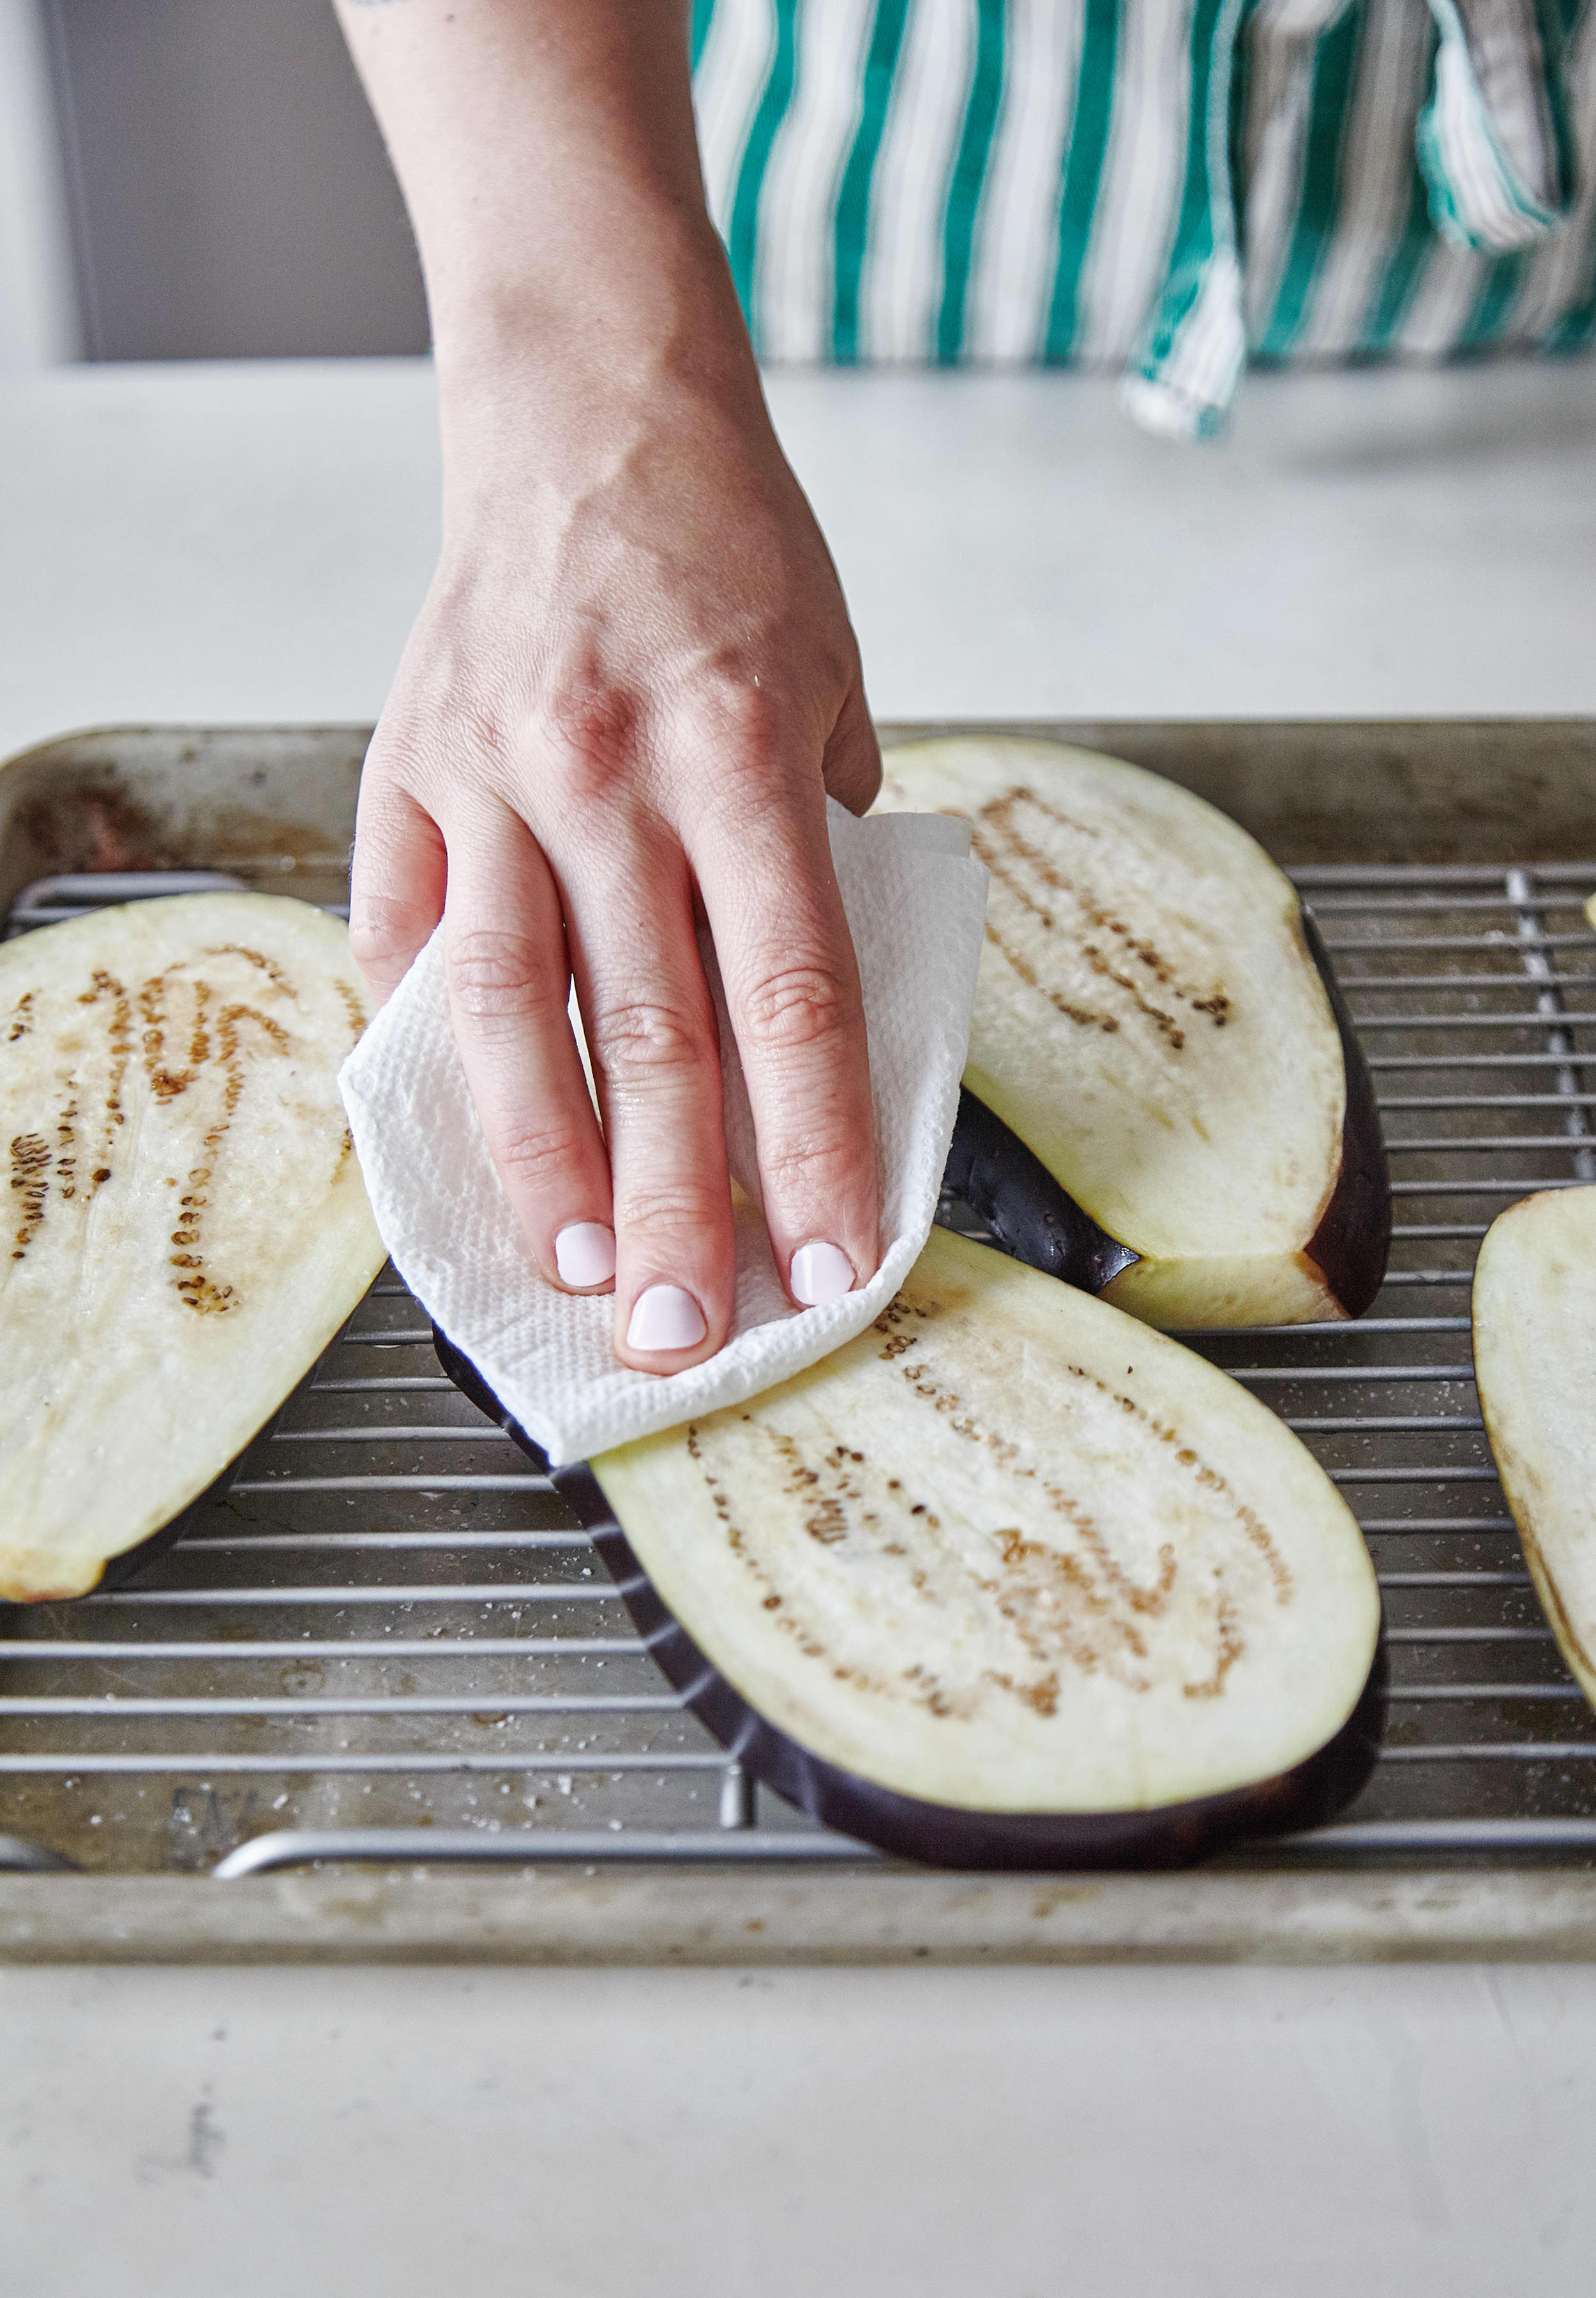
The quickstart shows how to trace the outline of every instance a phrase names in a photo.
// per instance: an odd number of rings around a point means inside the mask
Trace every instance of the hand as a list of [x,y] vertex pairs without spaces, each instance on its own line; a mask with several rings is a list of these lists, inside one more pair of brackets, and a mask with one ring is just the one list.
[[[615,1288],[616,1354],[633,1367],[670,1373],[709,1356],[725,1341],[733,1303],[733,1245],[715,1016],[694,940],[700,915],[713,936],[755,1116],[765,1210],[777,1265],[796,1302],[826,1299],[867,1279],[879,1261],[877,1178],[860,983],[825,835],[824,792],[861,813],[875,796],[881,766],[844,601],[818,528],[772,433],[717,248],[690,235],[680,273],[640,327],[635,298],[596,356],[590,314],[575,338],[502,325],[440,354],[446,477],[443,554],[367,760],[360,805],[351,920],[354,955],[379,996],[391,991],[442,915],[451,1009],[461,1056],[496,1166],[543,1277],[573,1292]],[[574,976],[604,1127],[596,1121],[566,1009]]]

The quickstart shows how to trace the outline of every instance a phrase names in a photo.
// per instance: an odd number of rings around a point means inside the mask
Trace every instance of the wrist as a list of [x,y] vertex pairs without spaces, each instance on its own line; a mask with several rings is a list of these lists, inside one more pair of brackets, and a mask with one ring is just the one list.
[[443,465],[445,544],[477,548],[484,526],[498,527],[509,509],[608,494],[625,471],[652,490],[673,487],[685,470],[713,463],[729,486],[739,471],[763,485],[786,469],[769,417],[754,356],[720,243],[706,223],[702,240],[650,238],[648,276],[613,267],[597,277],[545,269],[529,278],[501,277],[459,305],[437,351]]
[[722,246],[707,216],[688,217],[671,208],[630,219],[628,228],[585,233],[525,257],[521,249],[501,251],[432,291],[434,351],[445,434],[460,423],[475,425],[499,407],[522,409],[549,391],[627,394],[690,376],[720,389],[758,386],[751,349]]

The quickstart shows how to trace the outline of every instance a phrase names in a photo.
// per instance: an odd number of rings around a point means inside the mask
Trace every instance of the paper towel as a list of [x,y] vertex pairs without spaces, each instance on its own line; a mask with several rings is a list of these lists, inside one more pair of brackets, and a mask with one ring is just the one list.
[[863,980],[881,1185],[882,1262],[870,1282],[837,1302],[800,1310],[790,1305],[777,1275],[759,1206],[752,1116],[713,954],[706,948],[707,969],[721,1019],[727,1143],[732,1172],[748,1196],[736,1211],[736,1305],[729,1342],[705,1364],[666,1376],[624,1368],[613,1354],[614,1298],[565,1295],[537,1274],[487,1150],[452,1037],[441,932],[434,935],[346,1062],[339,1078],[357,1153],[382,1237],[410,1291],[557,1467],[741,1401],[787,1378],[864,1330],[895,1294],[922,1248],[934,1215],[964,1065],[985,912],[987,871],[970,856],[968,827],[950,816],[895,814],[858,820],[828,799],[831,852]]

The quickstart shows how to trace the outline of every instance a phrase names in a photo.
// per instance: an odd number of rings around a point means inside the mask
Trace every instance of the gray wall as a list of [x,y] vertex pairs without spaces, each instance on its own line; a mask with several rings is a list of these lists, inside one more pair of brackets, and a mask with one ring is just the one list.
[[406,352],[425,349],[428,335],[419,272],[400,194],[327,0],[46,0],[52,66],[62,131],[87,356],[106,360]]

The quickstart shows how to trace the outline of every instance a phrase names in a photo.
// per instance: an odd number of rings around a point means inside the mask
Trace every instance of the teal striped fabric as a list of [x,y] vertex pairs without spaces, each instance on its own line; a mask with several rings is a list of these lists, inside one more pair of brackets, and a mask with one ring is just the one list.
[[1155,427],[1191,436],[1218,430],[1245,364],[1584,350],[1596,338],[1596,0],[692,0],[694,87],[707,192],[758,350],[770,361],[1122,364],[1132,411]]

